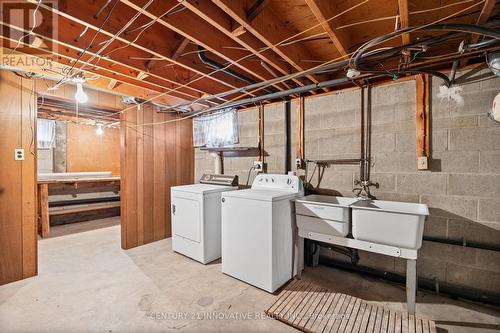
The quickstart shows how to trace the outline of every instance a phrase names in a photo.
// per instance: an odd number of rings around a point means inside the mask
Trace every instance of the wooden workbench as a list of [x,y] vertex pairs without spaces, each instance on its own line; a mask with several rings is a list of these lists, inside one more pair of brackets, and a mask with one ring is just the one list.
[[50,232],[49,207],[49,185],[60,184],[65,186],[69,186],[77,190],[81,184],[85,184],[85,186],[107,186],[120,185],[120,177],[116,177],[96,178],[78,178],[39,180],[38,182],[38,195],[39,209],[41,228],[41,234],[42,238],[48,237]]

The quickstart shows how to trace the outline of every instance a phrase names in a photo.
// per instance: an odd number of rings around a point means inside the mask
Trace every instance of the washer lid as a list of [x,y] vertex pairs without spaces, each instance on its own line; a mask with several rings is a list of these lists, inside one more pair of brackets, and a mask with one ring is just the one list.
[[223,194],[224,197],[245,198],[245,199],[265,201],[277,201],[285,199],[290,199],[302,195],[302,193],[292,192],[284,190],[268,189],[262,190],[264,189],[254,189],[250,188],[252,189],[247,189],[243,190],[228,192]]
[[229,191],[233,191],[238,189],[237,187],[227,186],[216,185],[206,184],[193,184],[189,185],[186,185],[171,187],[171,190],[175,192],[183,192],[199,194],[205,194],[221,192]]

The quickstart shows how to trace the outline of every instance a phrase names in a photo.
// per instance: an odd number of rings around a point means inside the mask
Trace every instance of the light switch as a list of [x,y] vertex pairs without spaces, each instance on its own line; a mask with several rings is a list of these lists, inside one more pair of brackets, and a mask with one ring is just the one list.
[[15,160],[20,161],[25,160],[24,153],[24,149],[15,149]]

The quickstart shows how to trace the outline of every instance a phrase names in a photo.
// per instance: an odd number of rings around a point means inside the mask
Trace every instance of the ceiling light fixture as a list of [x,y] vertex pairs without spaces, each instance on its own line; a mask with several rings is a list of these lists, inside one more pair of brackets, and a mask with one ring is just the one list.
[[102,123],[98,123],[96,124],[97,128],[96,131],[97,135],[102,136],[104,133],[104,125]]
[[85,77],[81,74],[77,74],[72,80],[76,85],[77,89],[75,95],[75,100],[79,103],[85,103],[88,101],[88,97],[86,93],[85,93],[83,89],[83,85],[86,81]]

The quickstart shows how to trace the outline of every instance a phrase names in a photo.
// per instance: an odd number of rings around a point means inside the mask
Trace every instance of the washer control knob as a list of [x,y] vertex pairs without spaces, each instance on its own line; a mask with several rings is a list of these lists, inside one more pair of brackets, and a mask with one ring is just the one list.
[[287,178],[287,185],[291,185],[292,183],[292,179],[291,178]]

